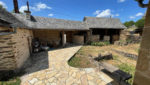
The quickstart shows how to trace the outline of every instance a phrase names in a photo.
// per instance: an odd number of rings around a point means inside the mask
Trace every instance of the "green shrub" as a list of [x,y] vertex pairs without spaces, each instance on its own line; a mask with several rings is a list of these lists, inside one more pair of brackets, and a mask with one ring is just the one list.
[[110,45],[110,42],[92,42],[91,45],[94,46],[105,46]]

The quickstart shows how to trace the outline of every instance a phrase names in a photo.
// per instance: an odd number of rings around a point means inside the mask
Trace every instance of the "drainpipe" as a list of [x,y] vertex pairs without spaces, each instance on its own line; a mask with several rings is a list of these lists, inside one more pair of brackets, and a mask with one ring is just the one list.
[[17,28],[13,27],[13,32],[6,32],[0,33],[0,37],[2,35],[6,35],[15,34],[17,32]]

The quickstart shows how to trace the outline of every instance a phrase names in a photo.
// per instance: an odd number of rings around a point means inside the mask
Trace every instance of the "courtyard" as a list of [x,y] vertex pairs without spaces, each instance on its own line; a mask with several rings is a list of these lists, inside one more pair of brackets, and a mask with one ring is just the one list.
[[29,60],[27,64],[28,64],[25,68],[25,70],[26,74],[21,77],[21,85],[108,85],[114,80],[108,76],[104,73],[98,70],[100,69],[96,68],[75,68],[68,65],[68,60],[83,46],[72,46],[74,47],[70,47],[61,49],[51,50],[52,51],[38,53],[33,55],[34,58],[31,59],[32,64],[29,64]]

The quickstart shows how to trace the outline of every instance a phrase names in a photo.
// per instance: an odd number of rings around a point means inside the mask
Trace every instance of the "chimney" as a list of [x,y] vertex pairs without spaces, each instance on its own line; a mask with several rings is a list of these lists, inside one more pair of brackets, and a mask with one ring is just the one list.
[[26,19],[29,20],[31,19],[31,13],[29,7],[29,2],[27,0],[27,10],[23,11],[26,13]]
[[14,9],[15,13],[19,13],[18,2],[17,0],[13,0],[14,5]]

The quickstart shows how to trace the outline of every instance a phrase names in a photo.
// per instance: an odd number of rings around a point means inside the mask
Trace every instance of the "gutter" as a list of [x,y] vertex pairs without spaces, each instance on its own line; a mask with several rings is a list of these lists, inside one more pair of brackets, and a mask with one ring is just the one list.
[[13,27],[13,32],[4,32],[0,33],[0,37],[2,35],[9,35],[17,33],[17,28]]

